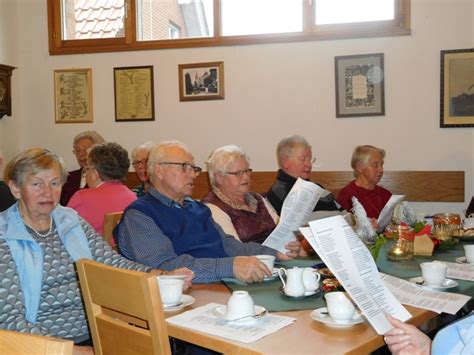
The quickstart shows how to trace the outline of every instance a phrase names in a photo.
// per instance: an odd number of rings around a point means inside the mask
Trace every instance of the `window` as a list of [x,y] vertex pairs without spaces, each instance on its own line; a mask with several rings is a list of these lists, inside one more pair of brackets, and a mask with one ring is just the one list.
[[79,0],[48,0],[48,18],[50,53],[55,54],[190,47],[280,42],[404,35],[410,34],[410,0]]

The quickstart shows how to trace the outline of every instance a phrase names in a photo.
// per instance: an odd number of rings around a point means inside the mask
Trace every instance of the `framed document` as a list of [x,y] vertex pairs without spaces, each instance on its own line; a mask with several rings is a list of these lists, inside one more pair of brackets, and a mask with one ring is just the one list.
[[373,116],[382,116],[385,114],[384,97],[384,57],[383,53],[377,53],[373,54],[367,54],[335,57],[336,117]]
[[153,66],[140,66],[138,67],[124,67],[114,68],[114,82],[115,104],[115,121],[139,121],[154,120],[154,101],[153,78]]
[[446,128],[457,127],[474,127],[474,48],[469,49],[447,50],[441,51],[440,108],[440,127]]
[[220,100],[225,98],[224,89],[224,62],[208,62],[206,63],[182,64],[178,66],[179,72],[179,93],[180,101]]
[[92,69],[66,69],[62,70],[54,70],[54,87],[55,109],[55,123],[86,123],[93,122],[92,84]]

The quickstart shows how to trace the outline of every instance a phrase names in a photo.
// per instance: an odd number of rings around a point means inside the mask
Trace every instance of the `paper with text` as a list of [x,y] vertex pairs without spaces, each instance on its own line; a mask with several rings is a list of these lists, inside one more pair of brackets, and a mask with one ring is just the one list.
[[377,222],[379,226],[378,232],[382,232],[385,228],[390,222],[392,217],[395,206],[405,198],[405,195],[392,195],[385,205],[381,212],[380,213]]
[[179,326],[214,335],[214,336],[221,337],[245,343],[251,343],[267,335],[275,332],[295,322],[295,318],[288,317],[270,314],[256,320],[248,322],[229,322],[222,318],[216,315],[216,308],[225,306],[215,303],[208,304],[166,319],[166,322]]
[[297,239],[294,232],[306,222],[322,194],[325,190],[312,182],[298,178],[298,179],[285,199],[283,204],[279,223],[273,231],[262,244],[263,245],[277,250],[282,253],[286,253],[285,245],[289,242]]
[[449,262],[441,261],[442,262],[448,266],[447,273],[446,277],[450,278],[457,279],[461,280],[474,281],[474,264],[462,264]]
[[300,228],[300,230],[319,256],[333,273],[366,317],[378,334],[383,334],[393,328],[384,314],[389,314],[404,322],[412,316],[396,299],[381,280],[375,263],[369,251],[342,216],[335,216],[309,223],[310,228]]
[[430,310],[439,313],[443,312],[451,314],[456,314],[470,298],[469,296],[459,294],[430,290],[422,286],[414,284],[402,279],[389,275],[380,273],[381,277],[385,284],[401,303],[419,308]]

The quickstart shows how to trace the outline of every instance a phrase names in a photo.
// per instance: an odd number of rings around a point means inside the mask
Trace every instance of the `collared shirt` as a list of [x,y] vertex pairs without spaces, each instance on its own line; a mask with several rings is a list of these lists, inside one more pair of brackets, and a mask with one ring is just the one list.
[[[171,270],[183,267],[191,269],[196,274],[194,282],[199,283],[214,282],[226,277],[233,277],[233,261],[235,256],[246,256],[262,254],[276,255],[276,250],[253,243],[242,243],[236,240],[231,236],[224,233],[218,224],[214,223],[216,229],[221,236],[223,247],[228,257],[218,258],[196,258],[189,254],[176,254],[171,241],[149,216],[135,209],[131,206],[125,213],[118,232],[119,246],[122,254],[130,259],[152,267],[167,270]],[[170,208],[181,208],[191,210],[193,205],[199,203],[190,198],[185,198],[182,205],[162,194],[151,186],[148,192],[161,203]]]

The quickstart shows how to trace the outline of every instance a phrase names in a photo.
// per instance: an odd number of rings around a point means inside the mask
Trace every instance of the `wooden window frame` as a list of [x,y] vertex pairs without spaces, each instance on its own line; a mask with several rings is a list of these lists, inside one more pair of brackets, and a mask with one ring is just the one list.
[[125,21],[125,37],[117,38],[66,40],[62,40],[61,0],[48,0],[48,21],[49,51],[51,55],[125,51],[199,47],[276,43],[310,41],[358,38],[401,36],[411,34],[411,0],[395,0],[395,20],[342,24],[322,25],[316,26],[312,7],[315,0],[303,0],[303,31],[296,33],[286,33],[255,35],[227,36],[221,36],[220,15],[220,0],[214,0],[214,36],[205,38],[187,38],[147,41],[136,41],[136,0],[125,0],[127,8],[127,15]]

